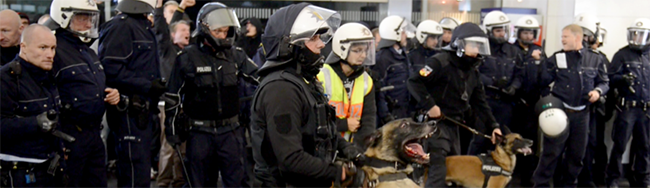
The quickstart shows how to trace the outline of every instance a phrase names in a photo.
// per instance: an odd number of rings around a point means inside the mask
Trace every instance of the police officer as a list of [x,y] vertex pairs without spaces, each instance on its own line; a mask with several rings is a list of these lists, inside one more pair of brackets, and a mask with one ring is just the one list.
[[438,45],[440,36],[443,34],[443,30],[441,26],[436,21],[430,20],[425,20],[420,23],[417,28],[415,37],[417,41],[416,48],[415,50],[408,54],[409,60],[412,63],[411,72],[415,72],[419,70],[424,67],[424,63],[426,59],[436,54],[437,50],[436,49]]
[[372,68],[380,79],[382,87],[392,87],[392,89],[383,92],[389,99],[384,102],[377,105],[388,105],[388,112],[379,112],[379,117],[384,117],[392,115],[396,118],[402,118],[409,117],[409,95],[405,84],[410,74],[411,68],[411,64],[406,55],[407,40],[415,34],[416,28],[406,18],[399,16],[393,15],[385,18],[380,24],[379,29],[381,40],[378,46],[379,50],[376,55],[376,63]]
[[262,187],[329,187],[344,180],[351,180],[344,167],[331,163],[340,153],[346,157],[363,156],[358,148],[347,142],[336,132],[335,122],[335,113],[322,91],[321,85],[315,78],[324,63],[320,51],[340,24],[340,15],[334,11],[305,3],[298,3],[280,9],[269,18],[262,41],[266,54],[267,61],[259,71],[260,76],[264,77],[253,99],[251,127],[251,137],[255,162],[255,177]]
[[[517,89],[521,87],[522,81],[523,59],[521,55],[521,50],[513,44],[508,43],[508,39],[511,37],[510,26],[510,21],[507,15],[500,11],[492,11],[486,15],[483,24],[483,28],[485,28],[489,37],[491,55],[485,58],[479,69],[481,80],[486,89],[487,100],[498,123],[505,126],[504,128],[511,126],[512,116],[514,104],[519,101],[514,95]],[[468,154],[473,155],[486,152],[489,147],[487,141],[483,136],[475,135],[473,141],[470,145],[468,150]]]
[[[425,110],[430,118],[439,118],[444,114],[445,118],[450,118],[460,121],[475,117],[470,117],[470,109],[476,112],[486,126],[486,131],[492,132],[492,139],[497,134],[501,134],[500,126],[496,121],[485,99],[485,92],[481,84],[477,67],[481,63],[481,59],[490,54],[487,35],[476,24],[470,23],[464,23],[454,30],[451,45],[443,48],[441,52],[428,59],[425,66],[416,74],[409,78],[407,85],[414,98],[418,101],[419,109]],[[458,126],[443,121],[438,124],[440,136],[427,140],[430,154],[430,165],[426,187],[445,187],[446,166],[445,157],[453,155],[461,155]]]
[[19,45],[20,43],[21,34],[25,26],[22,26],[20,16],[16,12],[10,9],[7,9],[0,11],[0,29],[4,32],[0,32],[0,66],[8,63],[14,59],[18,53],[20,49]]
[[69,149],[66,172],[69,177],[68,186],[75,187],[106,187],[107,181],[104,144],[100,134],[102,128],[101,124],[105,109],[105,102],[116,106],[120,100],[119,92],[115,89],[106,87],[106,80],[103,68],[95,52],[88,46],[98,37],[97,26],[99,19],[99,12],[94,2],[90,3],[85,0],[54,0],[51,5],[51,19],[45,24],[54,31],[57,38],[57,56],[55,56],[52,71],[55,76],[56,82],[62,101],[62,106],[60,119],[62,130],[76,138],[77,142],[67,143],[65,148]]
[[440,20],[439,24],[443,29],[443,35],[441,35],[438,45],[440,48],[448,45],[451,43],[451,39],[453,31],[459,24],[460,26],[460,22],[454,18],[448,17],[444,17]]
[[51,70],[56,46],[56,38],[47,27],[40,25],[32,25],[24,29],[19,56],[8,64],[0,68],[1,84],[1,118],[0,135],[2,139],[0,150],[0,178],[2,187],[29,187],[62,186],[55,176],[63,175],[59,162],[63,161],[63,149],[61,140],[51,134],[57,131],[56,128],[58,121],[58,111],[60,107],[60,101]]
[[[227,187],[241,187],[245,176],[243,165],[243,139],[240,134],[238,120],[239,107],[238,84],[238,77],[248,77],[252,82],[256,82],[255,74],[257,67],[241,48],[234,47],[234,39],[240,28],[239,22],[233,10],[220,3],[206,3],[200,10],[196,20],[197,28],[192,35],[197,39],[195,43],[187,46],[180,53],[176,61],[169,82],[169,92],[164,95],[175,103],[166,103],[166,135],[171,145],[179,145],[183,133],[173,131],[182,129],[178,123],[189,122],[190,130],[186,148],[191,186],[199,187],[212,187],[217,185],[218,173],[222,174],[223,185]],[[187,118],[178,117],[181,110]]]
[[[540,98],[542,87],[537,84],[538,66],[545,58],[542,48],[534,43],[540,36],[540,26],[537,20],[531,16],[522,16],[514,25],[515,29],[514,33],[517,39],[514,44],[519,48],[523,59],[523,74],[521,86],[516,92],[516,97],[521,100],[515,102],[513,113],[512,125],[518,125],[511,127],[511,131],[520,133],[524,138],[538,138],[537,129],[538,131],[537,116],[534,110],[534,106]],[[517,157],[517,167],[514,174],[521,174],[521,186],[526,187],[531,187],[532,183],[531,178],[538,161],[538,157],[534,155]],[[538,142],[534,142],[533,148],[537,148]]]
[[537,168],[534,173],[533,178],[536,187],[548,187],[559,161],[563,160],[566,164],[566,169],[557,173],[563,175],[559,181],[554,181],[554,186],[563,186],[576,187],[577,177],[582,167],[582,160],[584,156],[588,134],[589,112],[587,108],[589,104],[597,101],[601,95],[608,91],[608,83],[607,72],[600,55],[582,46],[583,31],[580,26],[572,24],[565,27],[562,32],[563,50],[557,52],[545,62],[540,64],[541,73],[539,85],[546,86],[553,82],[555,83],[551,89],[551,94],[563,101],[569,124],[565,132],[555,137],[544,136],[543,151]]
[[649,142],[650,132],[650,114],[647,110],[650,104],[650,92],[647,85],[650,85],[650,19],[644,18],[639,18],[632,23],[628,30],[628,37],[629,45],[619,50],[612,59],[611,73],[612,84],[619,88],[620,96],[617,105],[621,110],[616,119],[612,137],[614,142],[614,146],[607,170],[607,181],[608,187],[618,187],[618,179],[623,172],[621,160],[630,136],[634,137],[633,141],[636,149],[631,151],[636,157],[634,165],[636,179],[641,182],[643,187],[650,185],[650,177],[647,176],[650,171],[648,167],[650,160],[650,140]]
[[107,122],[116,140],[117,166],[118,186],[145,187],[150,185],[151,154],[150,150],[154,125],[154,119],[159,112],[157,105],[160,97],[166,90],[165,84],[160,78],[160,74],[157,43],[152,28],[152,23],[146,17],[152,13],[157,0],[123,0],[118,3],[116,9],[119,13],[112,19],[104,24],[99,37],[99,56],[106,75],[107,86],[118,90],[129,99],[127,106],[108,106],[106,116]]

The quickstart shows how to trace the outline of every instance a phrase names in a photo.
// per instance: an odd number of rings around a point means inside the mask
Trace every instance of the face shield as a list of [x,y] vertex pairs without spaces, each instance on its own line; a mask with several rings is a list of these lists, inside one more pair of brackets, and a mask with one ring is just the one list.
[[333,35],[340,25],[341,21],[341,15],[334,11],[313,5],[309,5],[302,10],[297,17],[293,24],[291,31],[291,43],[295,44],[299,42],[304,42],[311,39],[314,35],[320,35],[320,39],[323,43],[327,44],[331,39]]
[[539,28],[523,28],[517,27],[519,28],[515,28],[514,37],[523,42],[527,44],[532,44],[533,42],[538,40],[540,35]]
[[630,28],[629,30],[628,28],[627,36],[629,45],[634,46],[641,47],[650,44],[650,30],[644,29],[634,29]]
[[67,27],[67,29],[81,37],[88,38],[98,38],[98,34],[99,12],[89,11],[74,11],[74,12]]
[[403,33],[407,36],[406,37],[410,39],[415,37],[416,31],[417,30],[416,26],[406,19],[403,19],[402,23],[400,23],[400,27],[397,28],[397,32],[399,33]]
[[498,24],[500,25],[489,26],[488,29],[489,36],[494,38],[500,41],[506,41],[510,38],[511,34],[510,29],[510,24]]
[[352,65],[356,65],[371,66],[375,64],[375,43],[374,39],[366,39],[364,40],[357,40],[348,42],[349,46],[348,54],[345,60]]
[[[225,27],[233,27],[228,29],[227,33],[217,33],[219,36],[225,34],[225,39],[230,39],[234,38],[239,30],[240,26],[239,22],[234,10],[227,8],[219,8],[221,9],[216,9],[212,11],[205,16],[202,22],[211,32],[219,29]],[[213,33],[213,37],[219,38],[221,37],[215,37]]]
[[457,48],[457,55],[460,57],[464,56],[462,55],[475,56],[476,54],[480,54],[484,56],[488,56],[491,55],[488,39],[483,37],[467,37],[469,38],[460,39],[456,40],[455,45]]
[[599,46],[602,46],[603,45],[606,38],[607,30],[603,28],[599,28],[599,33],[598,40]]

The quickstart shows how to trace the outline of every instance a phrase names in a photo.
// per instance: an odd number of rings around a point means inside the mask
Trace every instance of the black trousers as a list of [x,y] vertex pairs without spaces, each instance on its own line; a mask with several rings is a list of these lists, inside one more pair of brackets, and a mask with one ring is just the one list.
[[623,154],[626,148],[625,147],[631,136],[633,136],[632,143],[634,150],[631,150],[631,155],[634,155],[634,170],[637,181],[644,187],[650,185],[649,177],[650,169],[648,166],[650,163],[650,154],[648,153],[650,150],[650,120],[649,116],[650,112],[645,111],[641,108],[628,108],[619,113],[615,121],[612,133],[612,138],[614,142],[614,146],[612,150],[609,164],[607,170],[607,178],[608,184],[620,178],[623,172],[623,168],[621,163]]
[[66,160],[66,166],[65,170],[68,177],[68,187],[107,187],[107,176],[105,147],[101,135],[101,129],[99,125],[87,126],[82,127],[77,125],[63,124],[63,131],[76,139],[76,141],[71,143],[65,142],[65,147],[71,151],[68,154],[68,160]]
[[192,127],[186,146],[186,155],[188,159],[190,180],[193,187],[217,187],[218,178],[220,173],[224,187],[246,187],[245,183],[244,154],[243,141],[240,129],[236,129],[219,134],[212,132],[197,130]]

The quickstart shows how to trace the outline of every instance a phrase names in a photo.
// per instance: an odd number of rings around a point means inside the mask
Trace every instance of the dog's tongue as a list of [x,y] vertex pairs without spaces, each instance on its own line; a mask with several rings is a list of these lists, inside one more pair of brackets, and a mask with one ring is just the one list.
[[422,146],[418,143],[409,143],[411,144],[407,144],[407,147],[411,148],[413,152],[414,152],[419,155],[422,156],[426,155],[426,153],[424,153]]

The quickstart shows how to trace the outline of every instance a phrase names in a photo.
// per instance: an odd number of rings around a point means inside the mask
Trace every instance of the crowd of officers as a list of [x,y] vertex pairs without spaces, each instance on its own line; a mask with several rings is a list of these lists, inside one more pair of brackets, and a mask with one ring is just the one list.
[[[332,162],[342,157],[363,166],[364,138],[391,120],[421,116],[456,119],[492,136],[516,132],[533,139],[538,137],[538,118],[533,106],[543,96],[552,95],[562,100],[568,119],[567,129],[559,137],[543,136],[541,154],[519,158],[516,172],[521,178],[521,186],[556,187],[596,186],[594,182],[616,188],[623,171],[621,160],[627,141],[632,137],[633,186],[650,186],[650,56],[650,19],[639,18],[627,28],[629,45],[620,49],[610,61],[597,49],[603,45],[605,31],[594,14],[581,14],[562,30],[562,50],[548,56],[540,45],[540,23],[529,15],[515,21],[513,32],[509,17],[499,10],[488,13],[481,26],[448,18],[421,21],[417,28],[406,19],[395,15],[386,18],[372,31],[363,23],[341,23],[341,16],[335,11],[305,3],[293,4],[274,12],[264,28],[256,17],[239,21],[233,10],[220,3],[207,3],[200,10],[196,19],[192,21],[183,11],[195,1],[125,0],[118,2],[116,16],[100,26],[100,13],[94,0],[53,0],[48,19],[41,24],[22,24],[20,15],[10,10],[0,10],[1,79],[0,184],[9,187],[41,187],[48,186],[107,187],[107,155],[114,155],[118,187],[150,187],[152,159],[160,154],[158,186],[214,187],[220,179],[225,187],[264,186],[330,187],[351,180],[349,167]],[[426,187],[445,187],[445,156],[466,154],[476,155],[494,148],[493,141],[478,135],[467,135],[455,125],[438,122],[439,135],[426,140],[430,160]],[[615,110],[617,114],[612,133],[614,145],[608,162],[604,140],[604,124],[613,117]],[[111,132],[107,148],[100,135],[104,115]],[[98,49],[89,47],[98,39]],[[324,51],[330,41],[331,52]],[[473,140],[467,145],[460,142]]]

